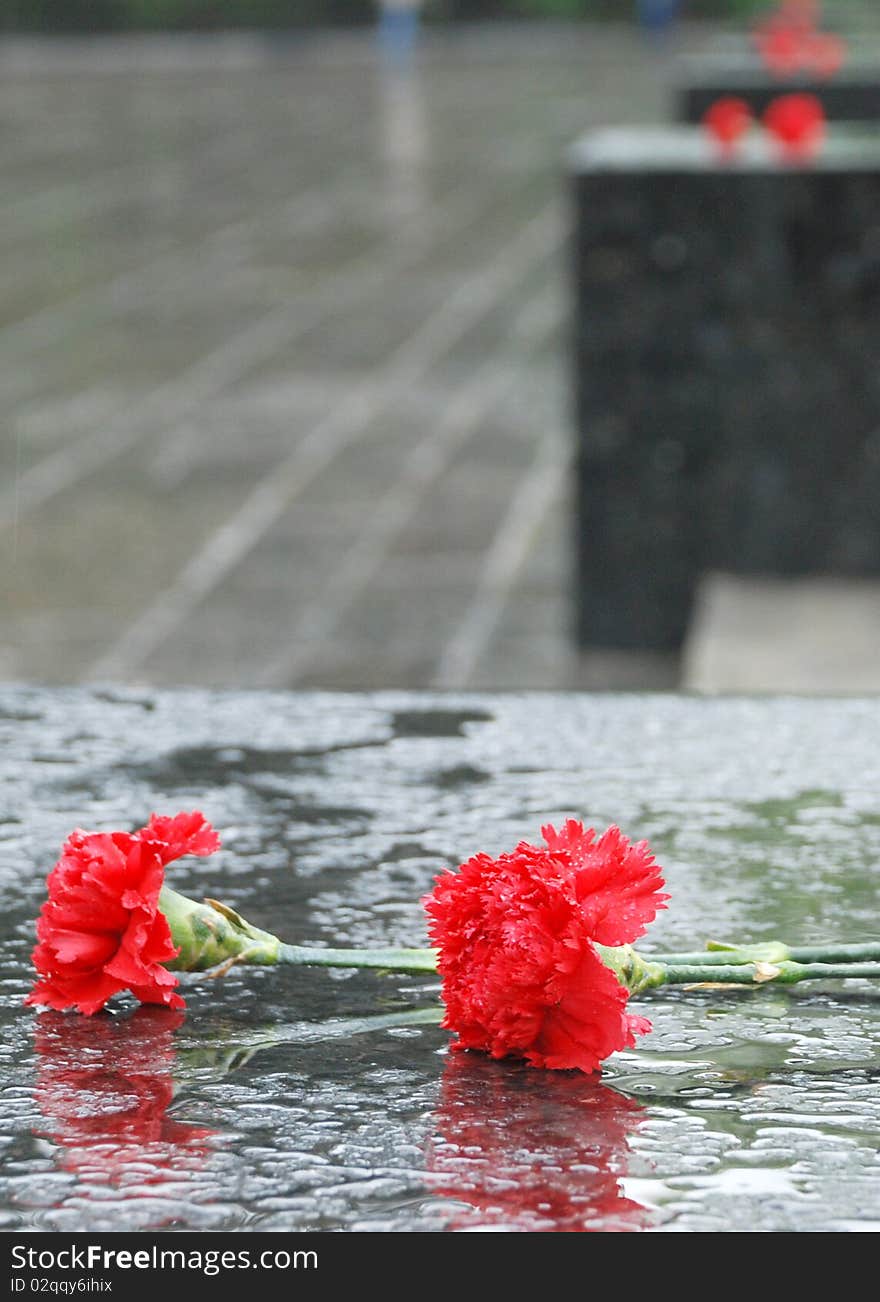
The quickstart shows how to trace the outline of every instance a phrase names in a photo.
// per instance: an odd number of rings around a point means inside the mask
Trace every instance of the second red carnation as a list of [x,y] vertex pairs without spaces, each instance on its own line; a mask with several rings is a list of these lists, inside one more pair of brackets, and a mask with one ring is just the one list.
[[494,859],[482,853],[438,878],[425,902],[431,939],[438,949],[446,1013],[444,1025],[458,1034],[456,1049],[480,1049],[497,1058],[514,1055],[538,1067],[594,1071],[611,1052],[634,1045],[634,1036],[651,1028],[646,1019],[627,1013],[628,991],[602,960],[596,946],[623,946],[637,939],[667,899],[660,870],[646,842],[631,844],[614,825],[597,839],[593,831],[570,819],[559,832],[550,825],[543,829],[544,847],[521,842],[514,851]]

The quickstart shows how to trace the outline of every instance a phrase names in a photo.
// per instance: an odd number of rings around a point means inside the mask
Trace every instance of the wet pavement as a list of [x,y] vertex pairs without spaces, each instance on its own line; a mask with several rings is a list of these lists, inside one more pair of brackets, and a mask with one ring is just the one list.
[[565,148],[588,127],[666,115],[672,59],[625,30],[490,32],[430,41],[411,76],[382,74],[367,34],[295,43],[255,38],[6,43],[0,46],[0,224],[6,257],[0,279],[0,605],[0,678],[49,682],[106,681],[256,686],[664,685],[675,678],[666,661],[601,655],[579,664],[570,647],[569,472]]
[[880,691],[876,638],[880,585],[705,578],[682,659],[610,650],[578,655],[572,646],[572,431],[569,378],[566,147],[594,126],[669,120],[682,51],[713,48],[711,28],[686,29],[676,49],[650,47],[628,28],[492,28],[428,40],[410,76],[382,72],[367,33],[290,41],[257,37],[0,41],[0,228],[5,254],[0,283],[0,680],[282,687],[552,687],[834,691]]
[[645,951],[695,947],[705,939],[876,940],[876,876],[880,845],[880,732],[877,700],[714,700],[663,695],[300,694],[18,689],[0,688],[0,906],[7,921],[0,946],[1,1228],[6,1231],[202,1230],[533,1231],[876,1231],[880,1225],[878,1065],[880,1002],[867,982],[657,993],[636,1004],[655,1028],[630,1051],[612,1056],[599,1079],[448,1052],[448,1035],[436,1025],[412,1023],[413,1010],[437,1008],[437,988],[428,978],[306,969],[233,969],[223,980],[186,979],[186,1014],[151,1008],[89,1018],[25,1010],[34,919],[44,894],[43,878],[71,828],[131,828],[156,811],[201,807],[222,833],[223,849],[207,860],[185,859],[168,869],[172,886],[194,896],[211,894],[296,943],[378,945],[425,943],[421,897],[437,872],[478,850],[500,852],[570,814],[648,839],[665,871],[672,900],[641,946]]

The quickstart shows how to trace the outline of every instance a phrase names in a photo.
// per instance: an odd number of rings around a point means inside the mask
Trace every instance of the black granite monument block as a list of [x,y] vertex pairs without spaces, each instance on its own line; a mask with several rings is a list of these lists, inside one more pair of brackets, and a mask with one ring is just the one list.
[[779,96],[792,93],[809,93],[817,96],[822,102],[826,118],[835,121],[873,122],[880,120],[880,49],[863,42],[857,45],[852,43],[843,67],[832,76],[819,77],[806,70],[789,75],[774,74],[744,42],[730,40],[700,54],[683,57],[679,62],[676,79],[674,115],[678,121],[693,124],[701,122],[708,108],[721,97],[734,96],[745,101],[757,117],[761,116],[771,101]]
[[781,79],[772,75],[759,66],[751,67],[736,64],[725,66],[712,63],[704,69],[695,69],[688,79],[681,82],[676,91],[675,117],[683,123],[699,123],[712,104],[722,97],[734,96],[745,101],[756,117],[760,117],[773,99],[785,94],[804,93],[815,95],[821,101],[827,120],[880,121],[880,69],[838,74],[831,80],[799,77]]
[[577,639],[583,646],[676,650],[685,635],[695,581],[704,569],[776,574],[880,572],[880,140],[833,132],[817,160],[799,165],[779,160],[772,141],[757,138],[728,163],[699,129],[673,128],[604,130],[585,137],[571,152],[576,211],[574,356],[577,422]]

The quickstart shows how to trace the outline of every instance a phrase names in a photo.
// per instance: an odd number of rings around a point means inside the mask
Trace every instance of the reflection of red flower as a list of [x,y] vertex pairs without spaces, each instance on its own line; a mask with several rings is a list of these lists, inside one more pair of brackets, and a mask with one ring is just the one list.
[[444,1072],[436,1121],[436,1136],[428,1147],[426,1181],[432,1191],[463,1203],[448,1229],[493,1228],[524,1232],[638,1231],[648,1224],[651,1216],[642,1205],[624,1196],[619,1179],[626,1173],[627,1137],[637,1129],[645,1111],[639,1104],[596,1082],[572,1075],[537,1076],[531,1073],[502,1070],[486,1059],[452,1055]]
[[748,104],[742,99],[727,96],[719,98],[712,104],[703,117],[703,124],[725,152],[729,152],[740,136],[747,131],[752,121],[752,114]]
[[760,56],[771,72],[780,77],[792,76],[803,66],[804,52],[804,31],[796,26],[789,26],[778,23],[768,25],[766,29],[757,33],[755,39]]
[[664,880],[645,841],[632,845],[615,826],[598,838],[571,819],[559,833],[551,825],[542,829],[546,845],[538,848],[525,842],[495,860],[482,853],[437,878],[426,905],[432,942],[438,947],[446,1014],[443,1025],[459,1033],[454,1049],[482,1049],[494,1057],[515,1056],[539,1067],[593,1071],[610,1052],[634,1045],[634,1035],[651,1029],[646,1019],[626,1014],[628,992],[600,958],[593,944],[615,946],[630,943],[641,935],[667,897],[659,892]]
[[841,68],[846,56],[845,41],[835,35],[818,31],[818,5],[809,0],[789,0],[780,6],[779,10],[753,29],[753,39],[760,57],[771,72],[778,77],[791,77],[800,72],[822,77],[831,77]]
[[207,855],[219,847],[219,838],[200,813],[194,811],[171,818],[153,815],[147,826],[134,834],[72,832],[47,880],[48,895],[37,924],[38,943],[31,956],[40,978],[25,1002],[60,1009],[74,1007],[86,1014],[95,1013],[118,991],[129,990],[142,1002],[184,1007],[183,999],[173,991],[178,979],[163,966],[177,954],[167,921],[158,906],[165,865],[186,854]]
[[825,118],[821,103],[815,95],[797,93],[778,97],[770,103],[763,116],[764,125],[776,137],[785,153],[793,157],[810,157],[818,147],[824,134]]
[[846,43],[836,35],[815,33],[811,38],[808,48],[808,57],[809,65],[816,76],[823,78],[831,78],[841,69],[846,57]]
[[38,1077],[34,1099],[51,1126],[46,1136],[64,1147],[63,1166],[97,1184],[119,1186],[128,1178],[138,1184],[158,1182],[179,1166],[186,1153],[204,1159],[204,1140],[213,1132],[173,1120],[165,1114],[175,1092],[171,1071],[174,1060],[173,1035],[184,1020],[182,1013],[156,1007],[139,1009],[125,1018],[70,1019],[57,1013],[44,1013],[37,1019],[35,1045],[38,1057]]

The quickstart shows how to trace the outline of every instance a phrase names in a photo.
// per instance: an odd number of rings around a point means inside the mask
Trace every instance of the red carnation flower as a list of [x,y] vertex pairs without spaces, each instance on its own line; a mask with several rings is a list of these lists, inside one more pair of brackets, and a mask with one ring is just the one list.
[[219,847],[219,838],[200,812],[182,813],[173,818],[153,816],[147,826],[136,833],[90,833],[74,830],[47,880],[48,896],[37,923],[37,944],[31,957],[40,977],[25,1002],[61,1010],[72,1007],[88,1015],[100,1010],[114,994],[129,989],[141,1003],[163,1004],[179,1009],[185,1003],[175,991],[177,977],[164,966],[177,955],[168,922],[158,905],[166,865],[185,854],[208,855]]
[[538,1067],[594,1071],[611,1052],[634,1045],[634,1035],[651,1030],[648,1020],[626,1013],[629,993],[595,947],[628,945],[640,936],[666,900],[661,873],[646,842],[631,844],[615,825],[598,839],[580,823],[570,819],[559,833],[551,825],[541,829],[547,845],[539,847],[523,842],[496,860],[482,853],[437,878],[432,893],[425,901],[432,941],[438,949],[446,1013],[443,1025],[459,1034],[455,1049],[480,1049],[497,1058],[514,1055]]

